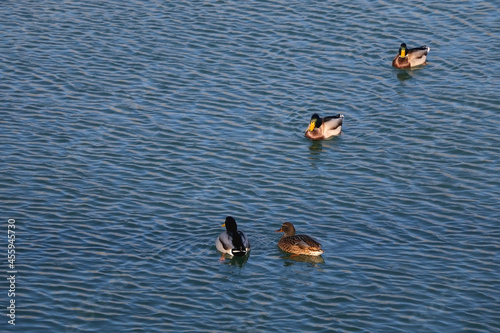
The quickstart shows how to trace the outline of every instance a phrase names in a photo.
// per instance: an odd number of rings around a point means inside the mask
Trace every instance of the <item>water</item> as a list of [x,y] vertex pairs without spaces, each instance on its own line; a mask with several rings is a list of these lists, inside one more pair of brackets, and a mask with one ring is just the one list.
[[[16,219],[16,326],[1,322],[2,330],[29,332],[130,332],[135,331],[324,332],[487,332],[500,331],[499,182],[500,28],[496,1],[415,1],[410,5],[394,1],[323,2],[273,1],[121,2],[21,1],[4,3],[0,21],[0,76],[1,208],[5,250],[8,219]],[[251,239],[253,249],[248,260],[219,260],[214,242],[227,215],[232,215]],[[318,259],[291,258],[277,249],[278,229],[284,221],[292,221],[298,230],[322,242],[325,253]],[[302,136],[312,112],[324,115],[344,113],[343,135],[325,142],[310,142]],[[401,72],[389,66],[401,43],[431,46],[427,67]],[[9,300],[6,282],[1,295],[5,315]],[[8,276],[6,249],[2,261],[3,276]]]

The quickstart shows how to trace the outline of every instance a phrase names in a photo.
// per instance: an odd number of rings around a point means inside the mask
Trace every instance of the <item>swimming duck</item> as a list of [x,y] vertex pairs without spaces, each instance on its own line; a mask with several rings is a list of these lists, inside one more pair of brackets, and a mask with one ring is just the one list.
[[284,232],[284,234],[281,238],[278,243],[278,247],[282,250],[286,252],[292,253],[294,256],[302,254],[305,255],[318,256],[325,252],[321,248],[321,244],[309,236],[307,235],[295,235],[296,230],[291,222],[285,222],[279,230],[276,230],[276,232]]
[[428,52],[430,51],[430,48],[424,45],[420,47],[414,48],[407,48],[406,43],[401,43],[398,54],[395,57],[392,62],[392,66],[398,68],[409,68],[425,64]]
[[230,216],[226,216],[225,222],[222,226],[226,226],[226,231],[221,233],[217,238],[216,243],[216,248],[220,251],[227,254],[240,257],[248,254],[250,250],[250,243],[247,237],[244,232],[237,230],[237,225],[235,219]]
[[322,118],[317,114],[312,114],[309,126],[305,133],[306,137],[313,140],[318,140],[327,139],[333,136],[340,135],[341,131],[344,115],[340,114],[333,116],[329,116]]

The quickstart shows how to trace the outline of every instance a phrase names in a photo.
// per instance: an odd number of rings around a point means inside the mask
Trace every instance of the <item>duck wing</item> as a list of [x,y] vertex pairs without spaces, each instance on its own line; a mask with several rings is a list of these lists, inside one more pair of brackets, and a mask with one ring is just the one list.
[[250,247],[250,242],[248,238],[244,232],[240,231],[238,231],[239,236],[241,237],[241,241],[243,246],[245,249],[249,249]]
[[335,116],[330,116],[323,118],[323,122],[326,130],[334,130],[338,128],[340,126],[342,126],[343,122],[344,115],[340,114],[339,114]]
[[327,122],[335,119],[340,119],[341,121],[343,117],[344,119],[344,115],[340,114],[336,114],[338,115],[331,116],[327,116],[323,118],[323,122]]
[[222,232],[218,237],[218,242],[221,246],[222,244],[223,249],[227,251],[233,248],[233,243],[232,236],[227,232]]
[[303,249],[310,248],[318,248],[318,250],[321,246],[321,244],[309,236],[307,235],[295,235],[295,245],[296,245]]
[[430,48],[424,45],[424,46],[419,47],[410,49],[408,51],[408,56],[411,58],[420,58],[427,55],[430,50]]

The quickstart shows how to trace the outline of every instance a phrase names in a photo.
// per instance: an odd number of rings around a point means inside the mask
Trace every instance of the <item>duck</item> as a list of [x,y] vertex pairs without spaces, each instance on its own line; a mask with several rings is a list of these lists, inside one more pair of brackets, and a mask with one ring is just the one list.
[[216,249],[223,253],[221,255],[227,254],[231,256],[241,257],[245,256],[250,252],[251,248],[249,239],[243,231],[237,230],[237,224],[235,220],[232,216],[226,216],[225,223],[221,226],[226,227],[226,231],[221,233],[216,240]]
[[430,47],[424,45],[416,48],[407,48],[406,43],[401,43],[398,54],[395,57],[392,62],[392,66],[398,68],[409,68],[427,64],[426,63],[427,55],[430,51]]
[[310,123],[308,128],[305,132],[305,137],[314,140],[320,140],[327,139],[340,134],[342,127],[344,115],[342,114],[338,114],[334,116],[328,116],[321,118],[318,114],[314,113],[311,117]]
[[318,256],[325,252],[321,248],[321,244],[308,235],[295,235],[296,231],[294,226],[291,222],[286,222],[282,224],[280,229],[275,232],[284,232],[283,236],[279,239],[278,246],[281,250],[294,254],[291,256],[303,255]]

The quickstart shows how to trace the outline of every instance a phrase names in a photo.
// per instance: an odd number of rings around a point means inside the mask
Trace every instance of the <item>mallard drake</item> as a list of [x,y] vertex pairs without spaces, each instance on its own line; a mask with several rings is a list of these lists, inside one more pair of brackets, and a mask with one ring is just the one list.
[[305,136],[310,139],[314,140],[318,140],[327,139],[333,136],[340,135],[341,131],[344,115],[340,114],[333,116],[329,116],[322,118],[317,114],[313,114],[311,117],[310,123],[308,128],[305,132]]
[[395,57],[392,62],[392,66],[398,68],[409,68],[425,64],[428,52],[430,51],[430,48],[424,45],[420,47],[414,48],[407,48],[406,43],[401,43],[398,54]]
[[221,252],[228,254],[232,256],[236,256],[240,257],[248,254],[250,250],[250,243],[247,237],[244,232],[237,230],[237,225],[235,219],[230,216],[226,216],[225,222],[222,226],[226,226],[226,231],[221,233],[216,240],[216,248]]
[[278,231],[277,229],[276,232],[284,232],[284,235],[279,239],[278,246],[281,250],[297,255],[303,254],[304,255],[318,256],[325,252],[321,248],[321,244],[309,236],[307,235],[295,235],[296,230],[291,222],[285,222]]

